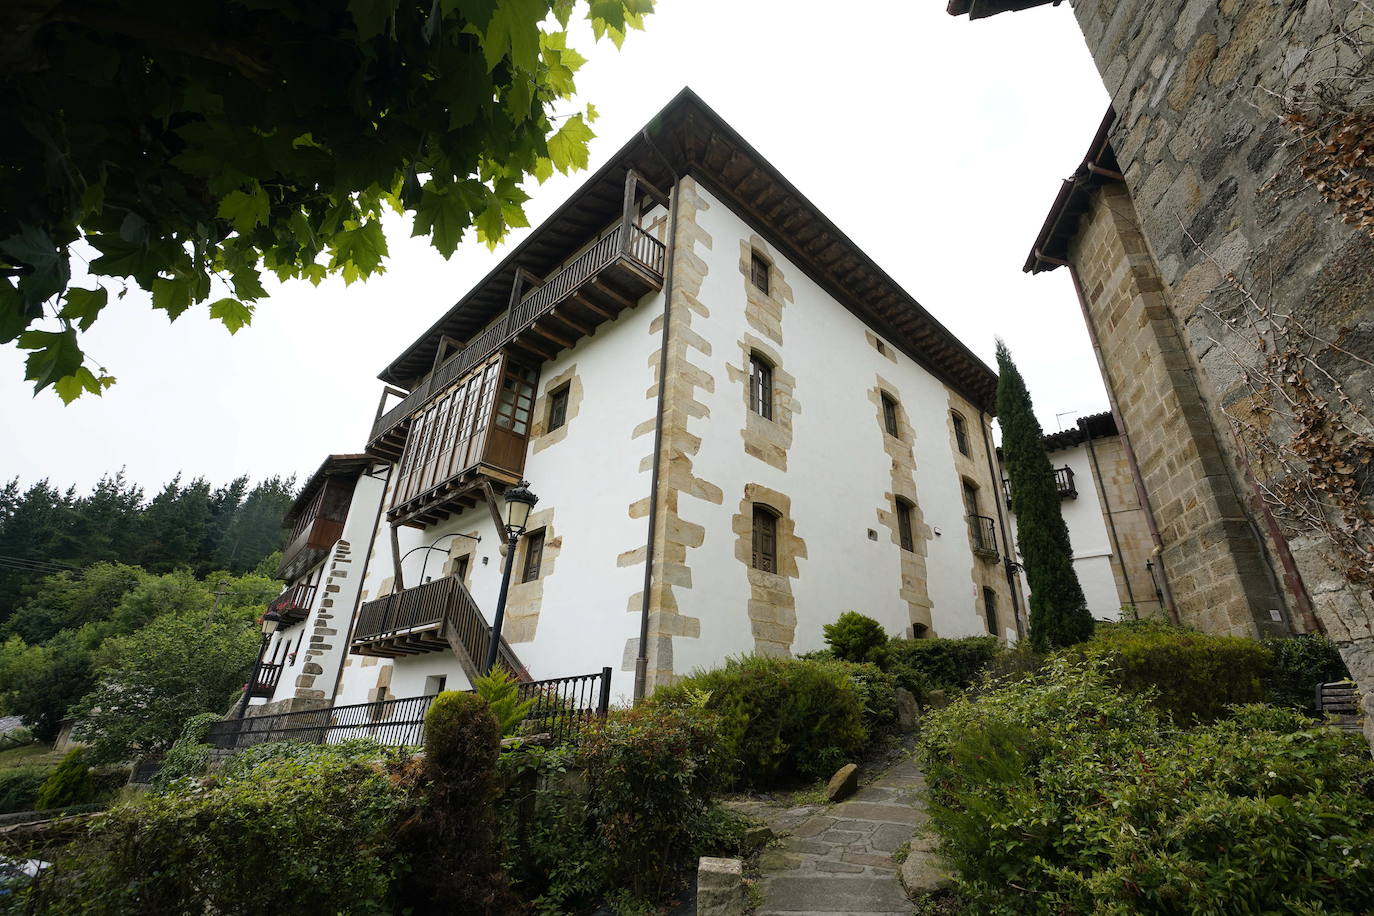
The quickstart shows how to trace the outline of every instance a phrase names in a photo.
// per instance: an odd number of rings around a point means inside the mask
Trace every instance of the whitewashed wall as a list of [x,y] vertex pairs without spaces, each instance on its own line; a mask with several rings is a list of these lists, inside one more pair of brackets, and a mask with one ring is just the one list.
[[[895,365],[865,338],[865,325],[770,246],[766,251],[794,295],[782,314],[782,346],[766,341],[781,357],[780,368],[796,377],[793,436],[785,472],[744,453],[741,435],[748,409],[739,382],[728,379],[726,363],[740,367],[743,357],[739,341],[748,333],[763,339],[746,321],[740,242],[753,236],[750,226],[704,188],[700,193],[709,205],[696,218],[713,240],[710,249],[696,248],[709,266],[699,297],[711,315],[693,317],[692,328],[712,345],[709,357],[693,350],[690,359],[715,377],[714,391],[696,394],[710,410],[709,418],[690,420],[688,431],[703,438],[692,472],[725,492],[721,506],[696,499],[679,499],[679,515],[705,528],[703,546],[687,551],[693,587],[676,591],[681,612],[701,620],[701,637],[674,639],[674,669],[679,674],[718,664],[725,657],[751,651],[754,645],[747,608],[750,592],[746,568],[736,557],[732,524],[747,483],[756,483],[790,496],[797,536],[805,541],[807,557],[798,561],[799,577],[791,582],[798,617],[793,653],[823,648],[822,627],[849,609],[878,619],[892,635],[909,635],[910,613],[900,594],[900,549],[878,522],[877,508],[891,508],[884,494],[892,489],[890,463],[870,393],[878,375],[891,382],[914,428],[919,506],[926,522],[946,532],[930,542],[928,560],[936,630],[942,637],[985,633],[972,593],[971,564],[960,491],[947,430],[948,394],[943,384],[900,352]],[[868,529],[878,530],[878,541],[868,539]]]

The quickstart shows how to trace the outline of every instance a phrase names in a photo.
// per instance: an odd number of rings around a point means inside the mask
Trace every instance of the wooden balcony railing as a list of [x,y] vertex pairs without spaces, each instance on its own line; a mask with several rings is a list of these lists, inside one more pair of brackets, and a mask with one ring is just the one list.
[[278,685],[283,668],[282,664],[263,663],[260,667],[256,683],[251,686],[250,695],[254,697],[269,697],[274,694]]
[[639,225],[631,223],[620,225],[530,293],[499,319],[438,367],[398,403],[376,418],[368,442],[375,442],[405,422],[434,396],[443,392],[449,384],[458,379],[592,281],[606,268],[622,258],[661,281],[665,264],[666,245]]
[[[490,637],[490,627],[469,593],[456,576],[448,576],[388,596],[363,603],[352,638],[353,647],[362,653],[389,656],[438,650],[446,645],[460,647],[474,665],[482,665],[486,659]],[[503,639],[497,659],[516,675],[523,674],[523,666]]]
[[[1076,498],[1078,494],[1076,487],[1075,478],[1072,468],[1066,465],[1052,470],[1057,492],[1061,499],[1066,498]],[[1010,508],[1012,504],[1012,493],[1009,479],[1003,479],[1003,486],[1006,503]]]
[[996,533],[996,524],[994,519],[979,515],[968,515],[968,521],[974,554],[995,560],[999,555]]
[[285,626],[304,620],[313,604],[316,589],[315,585],[298,584],[290,587],[268,603],[268,610],[277,612],[281,617]]

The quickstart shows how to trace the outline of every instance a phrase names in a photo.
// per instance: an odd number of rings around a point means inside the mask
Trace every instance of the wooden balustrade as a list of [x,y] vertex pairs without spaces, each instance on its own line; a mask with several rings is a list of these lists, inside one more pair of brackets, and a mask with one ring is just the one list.
[[[361,607],[352,638],[353,647],[361,653],[392,657],[459,646],[475,666],[484,665],[490,642],[490,627],[468,591],[456,576],[447,576],[385,597],[366,602]],[[497,658],[510,670],[518,675],[523,672],[523,666],[503,639]]]

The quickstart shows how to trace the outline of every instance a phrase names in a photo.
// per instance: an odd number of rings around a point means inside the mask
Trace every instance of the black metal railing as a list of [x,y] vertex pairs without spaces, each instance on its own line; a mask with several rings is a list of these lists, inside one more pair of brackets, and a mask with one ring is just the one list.
[[[206,741],[212,746],[225,749],[238,749],[272,741],[300,741],[310,743],[336,743],[355,738],[368,738],[390,746],[417,746],[423,744],[425,715],[434,699],[433,695],[219,721],[210,728]],[[518,692],[522,700],[534,698],[535,702],[521,728],[522,734],[551,734],[556,741],[573,741],[582,726],[607,714],[609,708],[611,669],[607,666],[597,673],[519,684]]]
[[630,224],[628,238],[623,225],[616,228],[542,284],[424,379],[403,399],[375,420],[368,441],[374,441],[404,421],[428,401],[485,359],[514,336],[528,327],[618,258],[626,257],[661,277],[665,268],[666,245],[639,225]]
[[[1062,498],[1076,498],[1078,494],[1073,469],[1067,466],[1052,469],[1057,494]],[[1002,482],[1006,504],[1010,507],[1012,503],[1012,493],[1009,479],[1004,478]]]
[[994,519],[979,515],[968,515],[968,521],[973,548],[976,554],[994,559],[999,556],[996,534],[996,524]]

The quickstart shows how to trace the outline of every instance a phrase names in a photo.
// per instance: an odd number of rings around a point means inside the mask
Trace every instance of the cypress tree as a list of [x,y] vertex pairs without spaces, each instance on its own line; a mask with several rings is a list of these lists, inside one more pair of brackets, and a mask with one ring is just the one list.
[[1030,394],[1003,341],[997,340],[998,378],[997,409],[1002,435],[1003,462],[1009,478],[1017,525],[1017,541],[1030,591],[1030,634],[1033,645],[1042,650],[1081,642],[1091,636],[1093,622],[1073,566],[1069,534],[1061,513],[1060,499],[1040,426],[1034,414]]

